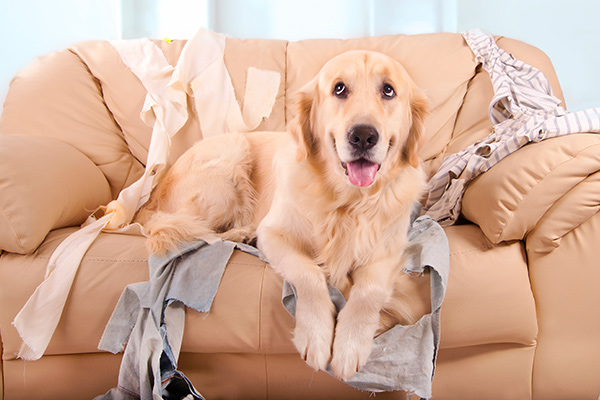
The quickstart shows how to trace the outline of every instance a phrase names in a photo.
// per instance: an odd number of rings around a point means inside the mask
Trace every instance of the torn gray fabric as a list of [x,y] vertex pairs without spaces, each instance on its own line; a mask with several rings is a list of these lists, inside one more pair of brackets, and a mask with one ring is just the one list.
[[[142,398],[147,399],[179,398],[204,399],[177,367],[183,332],[186,306],[201,312],[208,312],[218,288],[228,261],[236,248],[265,260],[256,248],[238,243],[219,241],[211,245],[201,242],[195,242],[162,257],[152,256],[149,260],[150,281],[130,284],[124,291],[107,325],[99,346],[101,350],[117,353],[124,350],[117,387],[96,398],[101,400]],[[425,398],[431,397],[431,384],[434,372],[440,332],[439,321],[440,309],[445,293],[449,269],[447,238],[441,228],[434,220],[426,216],[415,219],[419,211],[415,209],[409,233],[405,272],[411,274],[422,274],[429,268],[431,281],[432,313],[422,317],[415,325],[403,326],[399,325],[375,338],[372,353],[368,362],[357,375],[345,383],[362,390],[377,391],[405,390]],[[283,305],[294,315],[295,295],[291,286],[284,284]],[[338,290],[329,286],[330,295],[339,312],[346,300]]]
[[[432,382],[434,374],[440,338],[440,319],[441,307],[446,291],[449,273],[449,247],[447,237],[441,226],[432,217],[424,216],[418,218],[420,206],[413,209],[412,222],[408,235],[409,244],[405,251],[406,257],[404,273],[422,275],[426,270],[430,270],[432,312],[424,316],[413,325],[397,325],[374,339],[372,352],[367,362],[357,374],[345,383],[357,389],[374,392],[403,390],[424,398],[432,398]],[[295,316],[296,296],[293,286],[285,282],[281,301],[291,315]],[[334,286],[329,286],[330,296],[338,311],[346,304],[343,296]],[[333,376],[329,368],[328,373]]]
[[116,353],[125,350],[119,373],[118,387],[97,398],[102,400],[139,398],[146,399],[180,398],[203,399],[190,382],[176,367],[184,329],[185,305],[199,312],[208,312],[215,296],[226,266],[235,248],[259,256],[258,250],[253,247],[226,241],[218,241],[211,245],[200,241],[191,243],[177,251],[171,251],[161,257],[154,255],[148,260],[150,281],[132,284],[126,287],[106,327],[98,349]]

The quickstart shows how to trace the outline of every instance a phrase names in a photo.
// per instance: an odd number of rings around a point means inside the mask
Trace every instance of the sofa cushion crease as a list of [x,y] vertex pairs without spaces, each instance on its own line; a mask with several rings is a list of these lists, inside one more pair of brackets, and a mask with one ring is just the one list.
[[[148,126],[139,118],[145,98],[146,92],[142,84],[124,64],[114,48],[107,41],[91,41],[74,44],[70,49],[89,70],[91,75],[98,81],[102,89],[102,97],[106,108],[111,114],[116,124],[118,125],[129,150],[136,159],[145,164],[152,128]],[[138,116],[138,118],[131,118],[131,116]],[[127,96],[122,95],[127,92]]]
[[454,225],[445,229],[450,245],[450,274],[448,288],[441,315],[442,329],[440,349],[454,348],[496,343],[508,343],[530,345],[534,343],[538,332],[534,297],[530,285],[525,250],[522,242],[516,241],[493,245],[476,225]]
[[[598,201],[600,197],[600,171],[588,176],[578,183],[571,189],[557,200],[540,219],[536,226],[527,236],[526,244],[528,251],[545,252],[549,252],[558,247],[563,237],[599,212],[600,208]],[[577,213],[572,211],[577,209]]]
[[[580,398],[596,399],[599,389],[597,377],[600,370],[600,346],[596,345],[600,334],[600,315],[597,311],[597,306],[600,302],[600,293],[596,285],[600,278],[600,271],[598,259],[598,229],[600,229],[600,214],[596,213],[561,238],[560,246],[549,252],[528,252],[531,261],[530,276],[532,287],[536,295],[540,331],[533,372],[533,389],[536,399],[557,400],[572,398],[575,391]],[[585,371],[594,371],[594,375],[588,375]]]

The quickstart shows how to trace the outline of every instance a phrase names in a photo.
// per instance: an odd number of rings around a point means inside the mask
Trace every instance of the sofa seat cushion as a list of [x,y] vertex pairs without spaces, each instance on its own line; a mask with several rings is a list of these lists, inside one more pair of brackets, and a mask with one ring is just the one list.
[[[86,254],[76,275],[60,321],[45,354],[50,355],[98,352],[97,347],[104,328],[126,284],[148,280],[147,259],[143,236],[101,234]],[[0,325],[3,343],[4,360],[15,358],[21,343],[17,331],[11,324],[14,318],[43,279],[48,261],[55,248],[70,234],[78,229],[72,227],[52,231],[38,249],[27,255],[18,255],[11,253],[3,253],[0,257],[0,303],[4,305],[0,310]]]
[[[210,312],[203,315],[192,310],[186,310],[186,323],[182,352],[290,353],[295,351],[290,339],[294,321],[281,304],[282,281],[268,265],[255,257],[236,250],[227,267]],[[144,237],[140,236],[101,233],[85,255],[76,276],[58,327],[46,351],[45,355],[75,354],[100,352],[97,347],[105,327],[124,289],[129,284],[148,280],[147,254]],[[3,356],[5,360],[14,359],[21,344],[18,334],[11,322],[44,277],[48,259],[54,250],[75,228],[66,228],[52,231],[41,246],[28,256],[4,252],[0,257],[0,303],[4,305],[0,310],[0,326],[3,342]]]
[[[534,343],[537,332],[535,309],[522,242],[513,242],[494,246],[474,224],[447,228],[450,246],[451,273],[442,314],[441,348],[458,347],[497,343],[513,343],[527,345]],[[250,255],[236,250],[227,267],[210,312],[204,315],[187,309],[182,353],[250,353],[281,354],[296,353],[290,340],[295,322],[281,304],[282,280],[269,265]],[[125,286],[148,279],[147,255],[143,237],[127,235],[102,233],[86,254],[78,272],[61,320],[47,350],[48,355],[88,353],[100,352],[97,348],[102,333]],[[14,359],[21,342],[11,322],[37,286],[43,279],[48,259],[55,247],[76,228],[66,228],[51,232],[43,244],[34,253],[24,256],[4,252],[0,258],[0,303],[6,305],[0,309],[0,328],[2,332],[4,360]]]

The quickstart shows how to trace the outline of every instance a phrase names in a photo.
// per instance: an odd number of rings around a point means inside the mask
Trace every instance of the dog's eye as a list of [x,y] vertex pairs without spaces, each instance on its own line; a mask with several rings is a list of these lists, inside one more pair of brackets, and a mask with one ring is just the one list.
[[396,94],[394,89],[391,85],[387,84],[384,84],[381,91],[382,95],[382,97],[386,99],[390,99],[394,98]]
[[346,98],[348,94],[348,90],[345,84],[341,82],[338,82],[334,87],[333,94],[338,97],[341,98]]

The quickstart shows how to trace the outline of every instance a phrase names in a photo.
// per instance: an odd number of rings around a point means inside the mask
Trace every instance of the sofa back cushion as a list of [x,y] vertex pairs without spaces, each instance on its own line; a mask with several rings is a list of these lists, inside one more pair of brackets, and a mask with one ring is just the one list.
[[[439,33],[413,36],[400,35],[343,40],[321,39],[292,42],[258,39],[246,40],[227,38],[224,58],[238,102],[242,108],[248,67],[279,72],[281,79],[272,113],[256,129],[279,131],[294,117],[293,94],[313,78],[329,59],[345,51],[360,49],[379,51],[398,60],[429,97],[431,114],[426,123],[426,144],[420,153],[428,176],[434,174],[445,156],[455,152],[486,136],[492,131],[487,112],[493,93],[488,74],[479,68],[471,51],[460,34]],[[152,129],[143,122],[140,116],[147,92],[141,82],[124,64],[114,47],[107,41],[92,41],[78,44],[69,49],[38,58],[13,78],[0,121],[0,133],[53,138],[71,145],[95,164],[108,181],[112,198],[140,177],[146,162]],[[515,40],[500,38],[499,45],[520,59],[541,69],[549,79],[556,95],[562,99],[562,93],[551,62],[545,54],[534,47]],[[172,163],[196,141],[203,137],[193,101],[188,101],[189,120],[173,140],[168,162]],[[176,65],[186,41],[154,41],[171,65]],[[78,213],[75,219],[47,226],[53,228],[82,221]],[[40,240],[37,233],[35,239],[29,247]],[[3,191],[3,196],[14,195]]]
[[[426,123],[427,143],[420,153],[428,174],[433,175],[445,157],[486,136],[491,130],[486,110],[493,94],[487,72],[478,69],[473,55],[460,34],[439,33],[422,35],[397,35],[340,40],[334,39],[319,39],[290,42],[274,40],[226,38],[225,60],[238,101],[242,108],[247,70],[252,67],[280,72],[282,79],[271,115],[257,129],[282,131],[293,117],[293,94],[316,75],[325,62],[341,52],[357,49],[375,50],[389,55],[401,62],[418,85],[426,92],[431,104],[431,114]],[[16,76],[7,97],[0,126],[0,132],[56,137],[71,144],[90,157],[106,175],[114,196],[140,176],[146,160],[152,129],[139,118],[147,93],[140,81],[125,65],[112,45],[104,40],[79,43],[65,51],[40,58]],[[519,58],[541,69],[549,79],[557,96],[562,99],[562,92],[551,63],[545,54],[535,47],[511,39],[499,38],[499,45]],[[196,141],[202,138],[201,129],[192,101],[188,103],[190,119],[173,141],[169,162],[173,162]],[[171,65],[175,65],[187,41],[154,41]]]

